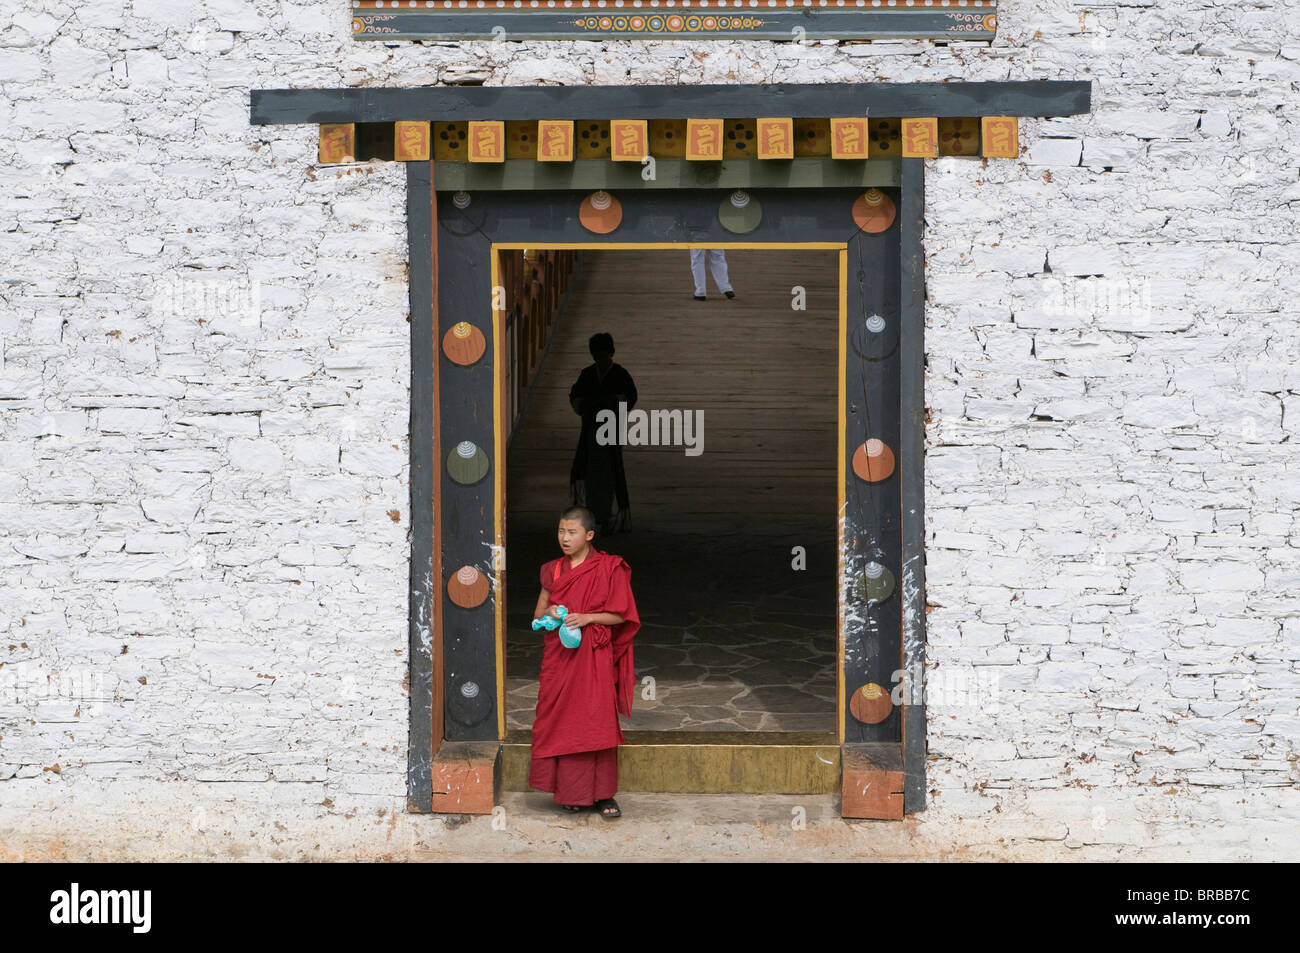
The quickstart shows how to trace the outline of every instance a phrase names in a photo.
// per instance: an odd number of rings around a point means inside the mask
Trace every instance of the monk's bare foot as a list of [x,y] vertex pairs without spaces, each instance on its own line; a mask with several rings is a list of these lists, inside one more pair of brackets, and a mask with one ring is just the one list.
[[595,807],[604,819],[613,819],[621,816],[621,811],[616,801],[612,798],[607,798],[595,803]]
[[560,805],[566,812],[577,813],[583,811],[586,807],[578,805]]

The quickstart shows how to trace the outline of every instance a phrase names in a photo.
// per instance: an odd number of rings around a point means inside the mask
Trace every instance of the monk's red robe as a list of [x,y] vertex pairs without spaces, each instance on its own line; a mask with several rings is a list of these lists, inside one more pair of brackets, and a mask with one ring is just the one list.
[[536,714],[532,734],[532,761],[529,786],[553,792],[559,803],[583,804],[612,796],[616,787],[617,746],[624,741],[617,715],[630,716],[635,683],[632,642],[640,623],[630,584],[630,569],[622,558],[592,549],[579,566],[570,568],[567,555],[542,566],[541,585],[550,592],[551,605],[564,605],[570,612],[587,613],[612,612],[621,615],[625,621],[612,627],[594,623],[582,628],[580,645],[575,649],[564,648],[556,632],[545,632]]

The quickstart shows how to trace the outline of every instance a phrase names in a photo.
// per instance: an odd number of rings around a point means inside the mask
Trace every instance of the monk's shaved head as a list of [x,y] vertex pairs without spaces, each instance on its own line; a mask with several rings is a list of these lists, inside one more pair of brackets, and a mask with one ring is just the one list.
[[579,506],[574,506],[565,510],[560,516],[560,520],[575,520],[580,521],[583,527],[584,531],[594,532],[596,528],[596,522],[593,513],[585,507]]

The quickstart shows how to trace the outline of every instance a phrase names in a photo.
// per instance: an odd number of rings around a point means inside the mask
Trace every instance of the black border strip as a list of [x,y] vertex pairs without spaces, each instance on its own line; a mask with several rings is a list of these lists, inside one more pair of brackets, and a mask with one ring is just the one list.
[[430,162],[407,162],[407,204],[410,321],[411,327],[409,447],[410,451],[410,521],[411,543],[410,574],[409,678],[408,811],[429,812],[432,798],[432,760],[436,741],[432,736],[434,630],[431,622],[432,586],[439,584],[433,577],[433,400],[434,376],[431,171]]
[[902,564],[903,575],[900,587],[902,617],[903,725],[904,814],[925,809],[926,714],[921,683],[925,653],[924,442],[925,438],[924,246],[925,172],[924,159],[902,159],[901,207],[899,211],[901,251],[900,354],[900,444],[899,451]]

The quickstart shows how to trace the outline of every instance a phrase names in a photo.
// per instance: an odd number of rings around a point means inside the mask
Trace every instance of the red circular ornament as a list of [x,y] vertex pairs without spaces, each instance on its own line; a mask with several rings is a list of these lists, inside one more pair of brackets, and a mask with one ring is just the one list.
[[852,467],[858,477],[869,482],[878,482],[887,478],[893,473],[895,465],[895,456],[891,449],[879,439],[870,439],[856,449],[852,459]]
[[882,191],[872,188],[863,193],[853,204],[852,213],[854,221],[863,232],[872,233],[879,233],[888,229],[895,219],[896,208],[892,199]]
[[446,333],[442,341],[442,349],[449,360],[456,364],[463,366],[473,365],[483,354],[486,346],[485,337],[480,330],[467,322],[462,321],[452,326]]
[[849,703],[850,712],[855,719],[866,724],[877,724],[885,720],[891,712],[893,705],[889,694],[877,683],[867,683],[854,692]]
[[490,591],[490,584],[488,578],[476,568],[467,565],[458,570],[448,581],[447,588],[449,596],[453,603],[464,608],[474,608],[482,604],[487,598]]
[[588,230],[597,234],[607,234],[613,231],[621,224],[622,216],[621,204],[617,198],[602,190],[587,196],[580,205],[579,214],[580,223]]

